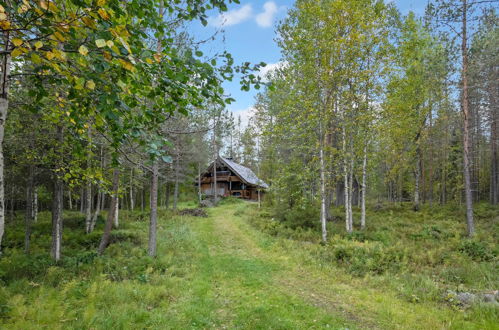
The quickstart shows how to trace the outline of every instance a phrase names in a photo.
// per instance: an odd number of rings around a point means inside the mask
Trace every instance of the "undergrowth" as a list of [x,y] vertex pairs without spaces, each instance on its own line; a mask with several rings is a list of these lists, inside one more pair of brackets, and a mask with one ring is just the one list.
[[[365,230],[357,229],[348,234],[345,229],[343,210],[340,208],[332,210],[334,220],[328,223],[328,244],[320,244],[321,240],[318,217],[302,219],[296,216],[291,222],[275,213],[285,211],[268,208],[260,209],[246,208],[246,219],[253,227],[270,235],[301,242],[314,262],[341,268],[353,276],[380,283],[398,292],[400,296],[411,302],[420,302],[431,301],[446,304],[445,295],[446,289],[469,292],[487,292],[499,289],[498,260],[499,208],[485,204],[478,204],[475,209],[477,233],[473,240],[465,237],[464,213],[461,208],[454,206],[424,208],[419,212],[414,212],[408,203],[378,208],[370,208],[367,213],[367,226]],[[354,219],[359,219],[359,210],[354,210]],[[302,212],[302,216],[307,216],[307,212]]]

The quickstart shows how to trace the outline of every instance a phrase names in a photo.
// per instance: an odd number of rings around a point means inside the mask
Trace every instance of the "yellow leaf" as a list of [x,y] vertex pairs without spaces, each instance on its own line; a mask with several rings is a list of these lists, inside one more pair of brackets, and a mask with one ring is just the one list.
[[97,3],[97,5],[101,7],[105,5],[106,1],[104,0],[98,0]]
[[46,10],[48,9],[48,5],[46,1],[42,0],[41,2],[40,0],[40,7],[45,10]]
[[106,41],[107,46],[110,48],[112,48],[114,46],[114,42],[111,40],[107,40],[109,41]]
[[4,21],[0,20],[0,27],[4,29],[5,30],[6,30],[10,29],[11,25],[9,21]]
[[66,58],[66,53],[60,50],[54,49],[53,51],[56,57],[57,58],[61,60],[65,60]]
[[95,21],[91,18],[87,16],[82,17],[81,19],[88,27],[95,28]]
[[95,84],[93,80],[88,80],[86,83],[86,87],[91,90],[94,90],[95,86]]
[[13,44],[17,47],[23,44],[23,40],[18,38],[13,38],[12,41]]
[[108,14],[104,8],[99,8],[97,12],[98,12],[99,15],[102,19],[107,20],[109,19],[109,15]]
[[155,56],[154,57],[157,63],[158,61],[158,64],[161,60],[161,54],[157,53],[153,55]]
[[119,60],[122,66],[126,69],[130,71],[134,71],[135,67],[134,69],[134,66],[129,62],[121,59]]
[[146,61],[148,64],[152,64],[153,62],[151,58],[147,58]]
[[82,45],[78,48],[80,49],[78,50],[80,54],[86,56],[88,53],[88,48],[86,46]]
[[105,59],[109,61],[110,60],[112,59],[112,55],[107,51],[104,51],[103,55]]
[[41,59],[38,54],[33,52],[31,55],[31,61],[36,64],[40,64],[41,63]]
[[97,39],[95,42],[97,46],[97,47],[101,48],[106,46],[106,41],[103,39]]
[[119,39],[123,46],[128,52],[128,53],[132,53],[128,43],[122,38],[120,36]]
[[36,50],[37,50],[42,47],[43,47],[43,42],[41,41],[36,41],[34,45]]
[[11,57],[14,58],[22,54],[23,52],[21,48],[15,48],[11,53]]
[[0,13],[4,13],[5,11],[4,7],[1,5],[0,6]]
[[48,60],[52,60],[55,56],[55,54],[53,52],[49,51],[46,53],[46,56]]
[[26,5],[20,5],[22,6],[18,7],[18,14],[22,14],[26,12],[27,10],[28,12],[29,7]]
[[54,37],[58,40],[62,42],[66,41],[65,40],[64,36],[59,32],[56,31],[54,34]]
[[7,16],[4,12],[0,12],[0,21],[4,21],[7,20]]

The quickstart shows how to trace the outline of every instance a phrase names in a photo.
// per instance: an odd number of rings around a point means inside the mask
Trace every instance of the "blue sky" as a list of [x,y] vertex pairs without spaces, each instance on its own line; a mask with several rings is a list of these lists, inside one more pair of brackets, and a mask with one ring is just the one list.
[[[285,17],[287,10],[293,6],[294,0],[252,0],[241,0],[239,4],[230,5],[228,11],[222,15],[213,12],[209,19],[209,23],[207,27],[202,26],[198,21],[187,27],[197,40],[205,40],[215,35],[215,40],[201,44],[201,49],[208,57],[226,50],[232,54],[236,63],[249,62],[254,63],[265,62],[268,66],[263,70],[267,70],[277,65],[281,58],[280,51],[275,41],[276,34],[275,30],[277,23]],[[236,101],[227,107],[237,116],[240,115],[245,123],[254,103],[254,98],[258,91],[253,89],[249,92],[241,92],[239,81],[229,82],[224,83],[224,88]],[[397,0],[393,1],[402,13],[407,14],[410,10],[419,14],[423,14],[427,0]]]

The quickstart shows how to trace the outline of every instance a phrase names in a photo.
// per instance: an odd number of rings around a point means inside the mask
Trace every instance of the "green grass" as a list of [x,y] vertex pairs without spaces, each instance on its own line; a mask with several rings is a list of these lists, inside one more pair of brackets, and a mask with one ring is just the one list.
[[[132,328],[169,329],[202,328],[279,329],[352,329],[356,328],[429,329],[451,328],[493,329],[498,318],[498,308],[481,305],[466,309],[448,303],[441,297],[445,289],[459,287],[471,290],[497,289],[497,276],[493,270],[497,265],[497,247],[493,244],[497,234],[493,211],[479,219],[477,244],[464,244],[460,232],[462,226],[446,215],[430,217],[427,210],[416,216],[404,208],[383,210],[370,214],[368,232],[347,236],[342,230],[342,223],[332,224],[330,231],[334,233],[330,245],[317,245],[317,231],[290,229],[272,220],[254,204],[231,201],[209,210],[209,218],[180,217],[164,210],[160,211],[158,237],[158,257],[146,257],[148,213],[122,211],[120,229],[113,231],[113,241],[103,257],[95,254],[102,230],[102,218],[95,233],[86,236],[83,231],[83,217],[77,213],[66,212],[62,262],[56,264],[49,259],[50,233],[50,214],[42,213],[34,229],[32,254],[27,256],[22,252],[23,226],[21,217],[7,227],[5,253],[0,260],[0,328],[17,329],[127,329]],[[184,203],[181,207],[195,207]]]

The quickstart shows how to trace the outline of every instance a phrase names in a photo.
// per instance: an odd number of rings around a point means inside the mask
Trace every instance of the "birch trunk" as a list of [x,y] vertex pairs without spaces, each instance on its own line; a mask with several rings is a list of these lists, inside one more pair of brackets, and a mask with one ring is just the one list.
[[[52,258],[59,262],[61,255],[62,227],[63,225],[63,182],[61,177],[61,173],[56,173],[54,176],[54,182],[52,210],[52,247],[51,252]],[[63,129],[60,125],[57,129],[57,137],[59,145],[63,146]],[[59,154],[59,158],[63,156]]]
[[112,198],[114,198],[116,199],[115,203],[115,207],[113,219],[113,224],[115,228],[118,228],[119,226],[119,200],[120,200],[118,195]]
[[62,217],[63,215],[63,183],[60,177],[56,176],[54,183],[53,199],[52,212],[52,245],[51,254],[52,258],[59,262],[61,255],[62,227],[63,223]]
[[350,150],[349,155],[350,159],[349,174],[349,179],[348,181],[349,187],[348,191],[349,195],[348,201],[349,215],[349,232],[353,232],[353,213],[352,209],[353,191],[353,176],[354,166],[353,145],[353,141],[351,137],[350,139]]
[[325,243],[327,240],[327,233],[326,210],[326,200],[325,177],[325,173],[324,148],[324,144],[322,130],[322,122],[320,119],[319,123],[320,145],[319,155],[320,157],[320,184],[321,204],[320,217],[322,232],[322,241]]
[[38,189],[35,185],[33,192],[33,204],[32,211],[33,213],[32,218],[35,223],[37,222],[38,216]]
[[102,207],[103,202],[103,193],[99,191],[97,195],[97,202],[95,208],[94,213],[92,217],[90,229],[90,232],[93,232],[96,223]]
[[469,158],[470,154],[470,136],[469,132],[470,128],[470,118],[468,92],[468,79],[467,75],[468,67],[467,31],[467,17],[468,5],[467,0],[462,0],[463,7],[462,14],[462,48],[462,89],[461,105],[463,116],[463,164],[465,196],[466,212],[467,232],[469,237],[473,237],[475,232],[473,214],[473,204],[471,187],[470,168],[470,162]]
[[349,184],[348,165],[348,158],[346,146],[346,129],[343,125],[342,134],[342,144],[343,154],[344,160],[343,158],[344,190],[344,196],[345,216],[345,220],[346,228],[347,232],[351,232],[350,223],[350,216],[349,199],[350,195],[348,190],[350,186]]
[[497,123],[499,110],[495,102],[494,95],[494,90],[489,93],[491,96],[490,109],[491,125],[491,143],[490,141],[491,149],[491,168],[490,181],[491,185],[490,192],[491,192],[490,197],[491,204],[495,205],[499,203],[499,165],[499,160],[497,148],[499,143]]
[[416,153],[416,159],[415,180],[414,202],[413,208],[415,212],[420,210],[420,188],[421,168],[421,156],[420,149],[419,145],[418,145]]
[[70,210],[72,210],[73,209],[72,198],[71,190],[69,190],[68,193],[68,201],[69,205],[68,205]]
[[118,198],[119,181],[119,177],[120,173],[119,169],[115,168],[113,172],[113,181],[112,196],[110,205],[103,234],[98,250],[99,255],[101,255],[109,244],[110,235],[113,225],[114,215]]
[[90,180],[87,180],[85,191],[85,230],[87,234],[90,233],[92,218],[92,186]]
[[2,67],[0,79],[0,156],[0,256],[2,252],[1,248],[2,244],[2,240],[5,229],[5,211],[4,174],[4,165],[3,144],[5,128],[9,106],[8,96],[9,88],[9,78],[11,62],[11,56],[9,51],[8,53],[10,37],[9,36],[9,31],[3,30],[3,36],[4,52],[2,60]]
[[152,177],[151,184],[151,194],[150,201],[151,205],[150,214],[149,235],[148,250],[148,256],[156,256],[156,250],[157,242],[156,244],[157,224],[157,213],[158,191],[158,163],[156,160],[153,165]]
[[129,191],[130,197],[130,210],[134,211],[134,203],[133,186],[133,168],[131,168],[130,173],[130,193]]
[[198,162],[198,203],[201,204],[202,200],[201,183],[201,164],[202,163]]
[[175,172],[175,180],[174,187],[173,210],[176,211],[177,209],[178,198],[179,190],[179,156],[178,153],[176,157]]
[[366,195],[367,181],[366,183],[367,177],[367,151],[368,143],[366,142],[364,146],[363,154],[362,175],[361,207],[361,230],[365,229],[366,225]]

